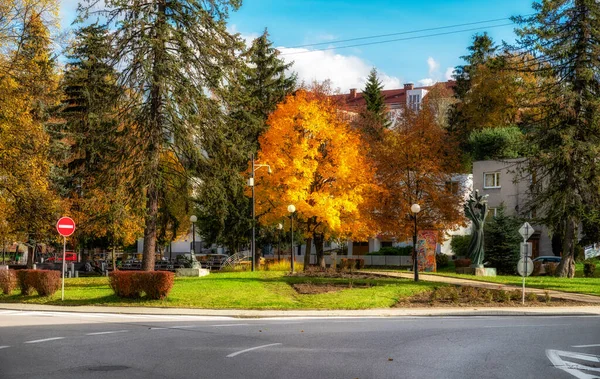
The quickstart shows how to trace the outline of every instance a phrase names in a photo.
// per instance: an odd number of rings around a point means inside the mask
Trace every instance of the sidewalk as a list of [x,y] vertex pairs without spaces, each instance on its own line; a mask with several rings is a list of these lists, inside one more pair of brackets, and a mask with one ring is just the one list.
[[[459,278],[449,277],[434,275],[430,275],[419,273],[419,279],[425,281],[475,287],[499,290],[522,290],[521,286],[506,285],[497,283],[484,282]],[[552,290],[548,290],[525,287],[525,293],[533,293],[544,296],[547,291],[552,298],[582,302],[600,306],[600,296],[575,293],[570,293]],[[414,278],[413,273],[388,272],[374,271],[363,271],[367,273],[380,276],[410,279]]]

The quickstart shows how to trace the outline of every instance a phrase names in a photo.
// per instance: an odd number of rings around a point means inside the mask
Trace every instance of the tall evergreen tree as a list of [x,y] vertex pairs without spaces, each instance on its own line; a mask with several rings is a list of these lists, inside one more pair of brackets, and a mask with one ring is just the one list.
[[391,125],[391,121],[388,116],[388,110],[384,101],[384,96],[382,93],[383,86],[377,75],[377,70],[373,67],[368,77],[362,94],[366,104],[364,109],[361,113],[361,118],[363,118],[367,125],[372,125],[372,128],[379,129],[388,129]]
[[243,173],[248,167],[249,155],[257,151],[259,137],[267,128],[266,120],[281,101],[296,88],[296,74],[290,73],[291,63],[285,63],[279,56],[279,52],[273,48],[266,29],[261,36],[255,39],[249,49],[241,55],[242,61],[227,89],[224,99],[229,112],[225,121],[216,124],[209,144],[203,146],[208,158],[211,169],[204,171],[202,178],[204,184],[198,196],[200,218],[200,229],[210,242],[221,242],[234,251],[248,240],[251,223],[251,214],[250,203],[245,195],[246,180]]
[[[195,167],[202,171],[203,156],[198,144],[203,147],[211,136],[203,133],[221,114],[221,106],[210,94],[218,92],[224,76],[235,63],[238,41],[227,32],[225,21],[231,9],[237,9],[241,4],[241,0],[155,0],[143,2],[132,2],[128,0],[107,0],[102,14],[108,20],[112,45],[112,64],[120,70],[119,83],[130,92],[121,98],[124,112],[132,122],[127,126],[129,134],[136,143],[129,144],[121,153],[130,168],[131,184],[145,189],[146,205],[143,258],[143,269],[149,271],[154,269],[158,224],[159,208],[166,190],[181,187],[175,178],[185,178],[188,185],[178,194],[187,198],[192,185],[191,169]],[[85,8],[81,18],[87,17]],[[91,1],[87,11],[95,2]]]
[[575,273],[575,248],[577,243],[578,229],[582,222],[600,208],[600,127],[600,22],[600,3],[592,0],[547,0],[533,3],[535,14],[528,17],[516,17],[515,21],[522,26],[517,32],[520,38],[518,48],[535,57],[527,68],[538,76],[543,85],[538,91],[536,106],[541,110],[541,118],[531,126],[530,142],[534,147],[527,164],[533,178],[531,192],[533,196],[530,206],[540,221],[562,236],[562,259],[557,269],[557,275],[573,277]]

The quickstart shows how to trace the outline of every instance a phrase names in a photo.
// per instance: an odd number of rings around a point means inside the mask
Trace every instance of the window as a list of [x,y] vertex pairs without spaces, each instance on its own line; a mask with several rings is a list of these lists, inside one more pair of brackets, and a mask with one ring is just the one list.
[[455,195],[459,193],[460,183],[456,181],[447,181],[445,184],[446,191],[447,191]]
[[500,188],[500,172],[494,172],[492,173],[484,173],[484,188]]
[[488,213],[486,217],[486,220],[491,220],[491,219],[496,217],[497,215],[498,208],[488,208]]

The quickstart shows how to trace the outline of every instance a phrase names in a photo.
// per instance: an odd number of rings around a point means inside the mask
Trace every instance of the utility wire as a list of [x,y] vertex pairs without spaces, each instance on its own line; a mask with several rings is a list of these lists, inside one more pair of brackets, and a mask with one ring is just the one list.
[[[333,44],[347,42],[370,39],[379,38],[389,37],[393,36],[411,34],[430,31],[448,29],[466,26],[502,21],[511,19],[507,17],[503,18],[475,22],[458,24],[439,27],[422,29],[418,30],[408,31],[386,34],[353,38],[349,39],[331,41],[311,44],[300,45],[289,47],[290,48],[298,48],[316,46]],[[522,17],[527,17],[530,15],[526,15]]]
[[506,26],[513,25],[513,23],[507,23],[503,24],[487,26],[484,26],[441,33],[437,33],[425,35],[410,37],[401,38],[388,40],[371,42],[349,45],[333,47],[296,52],[292,52],[282,53],[279,55],[291,55],[304,54],[319,51],[323,51],[356,47],[372,45],[401,41],[411,40],[423,38],[432,37],[455,34],[465,32],[491,28],[503,27]]

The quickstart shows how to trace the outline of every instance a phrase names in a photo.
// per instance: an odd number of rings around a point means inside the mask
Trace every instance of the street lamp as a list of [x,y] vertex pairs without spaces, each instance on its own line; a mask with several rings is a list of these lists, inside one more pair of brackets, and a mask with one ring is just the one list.
[[191,260],[192,268],[194,268],[197,266],[195,256],[195,224],[197,220],[197,216],[193,215],[191,216],[190,217],[190,221],[192,224],[192,243],[191,256]]
[[414,223],[413,246],[413,262],[414,280],[415,282],[419,281],[418,272],[418,268],[417,245],[417,215],[421,209],[420,205],[415,203],[411,207],[411,211],[413,214],[412,218],[414,219]]
[[254,172],[262,167],[267,167],[270,175],[272,172],[271,167],[267,164],[255,164],[254,158],[254,154],[252,152],[251,157],[252,168],[251,171],[251,176],[248,180],[248,186],[252,187],[252,232],[251,253],[252,259],[251,270],[255,272],[255,201],[254,178]]
[[280,255],[281,237],[281,232],[283,228],[283,224],[282,223],[278,223],[277,227],[278,231],[278,262],[280,262]]
[[296,207],[292,204],[288,205],[287,209],[290,214],[291,220],[291,272],[294,273],[294,262],[295,260],[293,248],[294,248],[294,243],[293,224],[293,220],[294,212],[296,211]]

